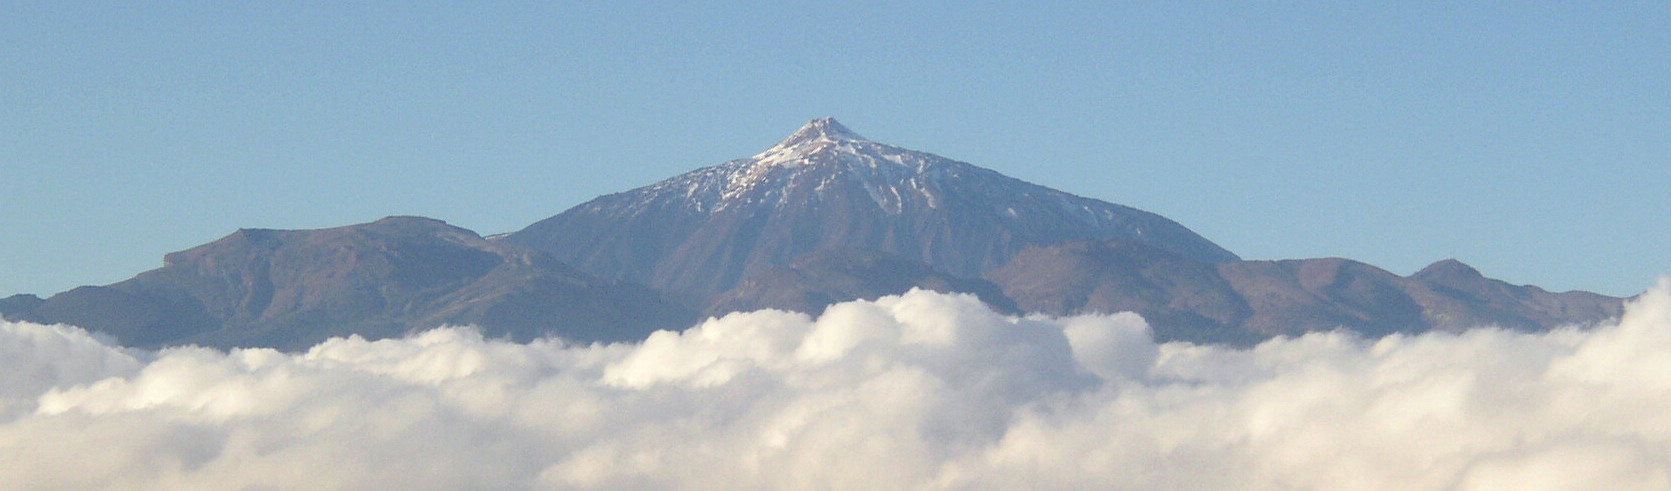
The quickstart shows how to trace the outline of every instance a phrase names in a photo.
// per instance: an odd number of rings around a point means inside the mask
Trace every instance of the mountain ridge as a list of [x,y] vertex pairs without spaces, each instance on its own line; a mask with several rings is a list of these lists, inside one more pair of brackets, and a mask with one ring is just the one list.
[[[1343,258],[1238,261],[1214,264],[1199,263],[1131,241],[1078,241],[1026,250],[1015,261],[987,276],[1025,311],[1056,315],[1134,311],[1150,320],[1159,338],[1243,344],[1274,336],[1344,328],[1372,337],[1396,333],[1451,331],[1490,326],[1526,331],[1597,322],[1622,313],[1622,299],[1581,291],[1552,293],[1534,286],[1517,286],[1483,277],[1473,268],[1453,259],[1438,262],[1418,273],[1402,277],[1374,266]],[[1433,274],[1434,269],[1461,273],[1460,279]]]
[[111,334],[126,345],[148,347],[190,343],[223,348],[252,346],[302,349],[330,337],[356,334],[371,338],[397,336],[412,330],[451,324],[476,324],[487,334],[525,341],[553,334],[578,342],[634,340],[660,328],[678,329],[695,320],[695,315],[641,287],[594,279],[535,250],[485,240],[469,230],[424,217],[391,217],[364,224],[313,230],[240,229],[216,241],[165,256],[164,266],[112,285],[82,287],[52,296],[16,316],[31,321],[73,324]]

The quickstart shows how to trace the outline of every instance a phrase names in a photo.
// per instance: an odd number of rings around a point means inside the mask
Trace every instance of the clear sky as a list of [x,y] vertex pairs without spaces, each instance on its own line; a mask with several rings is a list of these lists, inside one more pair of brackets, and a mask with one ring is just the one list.
[[760,151],[814,117],[830,116],[873,139],[985,166],[1024,180],[1166,215],[1248,259],[1348,256],[1405,275],[1439,259],[1458,258],[1506,281],[1621,295],[1638,293],[1671,268],[1671,5],[1665,2],[1390,2],[1386,5],[1266,2],[1244,9],[1186,2],[1084,3],[913,2],[891,5],[820,2],[699,3],[502,2],[18,2],[0,6],[0,296],[115,282],[161,265],[163,254],[214,240],[239,228],[320,228],[403,214],[433,216],[484,234],[513,231],[588,199]]

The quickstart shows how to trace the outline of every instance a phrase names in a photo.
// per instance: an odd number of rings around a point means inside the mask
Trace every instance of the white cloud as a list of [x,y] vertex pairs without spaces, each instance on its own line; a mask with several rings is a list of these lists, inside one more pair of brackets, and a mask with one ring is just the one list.
[[891,489],[993,488],[1418,490],[1423,489],[1667,489],[1671,482],[1671,289],[1664,283],[1635,302],[1618,324],[1537,334],[1490,330],[1366,340],[1338,333],[1272,341],[1250,350],[1151,342],[1142,319],[1130,314],[1059,319],[1002,317],[970,298],[923,292],[833,306],[820,318],[770,311],[730,315],[682,333],[659,333],[640,345],[514,344],[484,339],[469,329],[443,329],[394,340],[334,339],[303,353],[181,348],[146,353],[110,346],[75,328],[0,322],[0,487],[21,489],[507,489],[572,488]]

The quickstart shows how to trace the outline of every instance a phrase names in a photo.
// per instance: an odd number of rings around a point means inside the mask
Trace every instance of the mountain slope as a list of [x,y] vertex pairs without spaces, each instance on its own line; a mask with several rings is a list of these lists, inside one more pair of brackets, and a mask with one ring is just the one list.
[[479,324],[489,336],[505,336],[525,340],[550,334],[578,341],[616,341],[641,339],[657,328],[679,329],[695,319],[693,314],[640,287],[600,280],[571,269],[539,251],[487,241],[474,233],[437,220],[414,217],[391,217],[373,223],[318,230],[243,229],[209,244],[167,255],[164,267],[109,286],[82,287],[50,297],[20,317],[43,322],[63,322],[109,333],[128,346],[155,346],[192,343],[219,347],[254,346],[301,349],[330,337],[356,334],[373,339],[445,324]]
[[507,236],[505,241],[548,251],[560,260],[595,275],[644,283],[703,303],[754,273],[785,264],[804,254],[826,249],[869,248],[917,260],[954,275],[973,277],[1002,265],[1023,248],[1085,238],[1129,238],[1203,262],[1233,261],[1238,257],[1176,223],[1155,214],[1026,183],[974,165],[867,140],[828,118],[812,121],[778,144],[755,156],[693,171],[649,186],[597,198]]
[[1483,277],[1476,270],[1453,260],[1443,261],[1405,278],[1367,264],[1340,258],[1270,261],[1238,261],[1212,264],[1192,260],[1132,241],[1088,240],[1030,249],[1017,255],[1015,261],[987,275],[1025,311],[1064,315],[1099,312],[1135,311],[1150,321],[1160,339],[1248,344],[1276,335],[1297,335],[1312,331],[1345,328],[1370,336],[1491,326],[1523,330],[1543,330],[1565,325],[1594,323],[1620,314],[1623,300],[1586,292],[1551,293],[1532,286],[1516,286]]
[[833,249],[806,254],[784,266],[775,267],[749,276],[736,287],[722,294],[708,310],[710,315],[721,315],[728,312],[776,309],[818,314],[831,304],[853,300],[873,300],[882,296],[901,294],[913,289],[974,294],[990,307],[1000,312],[1019,313],[1013,302],[1003,295],[997,286],[985,280],[957,277],[936,270],[923,263],[882,252],[864,249]]

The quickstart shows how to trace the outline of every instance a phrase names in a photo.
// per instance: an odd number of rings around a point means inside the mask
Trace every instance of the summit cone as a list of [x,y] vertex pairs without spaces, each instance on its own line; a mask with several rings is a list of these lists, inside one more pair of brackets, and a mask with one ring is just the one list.
[[640,188],[599,197],[506,236],[504,240],[550,252],[559,259],[594,275],[643,283],[703,304],[752,273],[788,264],[803,254],[832,249],[871,249],[920,261],[957,276],[975,277],[1003,265],[1020,250],[1078,239],[1130,239],[1195,260],[1212,263],[1238,260],[1237,256],[1173,221],[1152,213],[1031,184],[975,165],[865,139],[829,117],[812,120],[781,141],[754,156],[698,169]]

